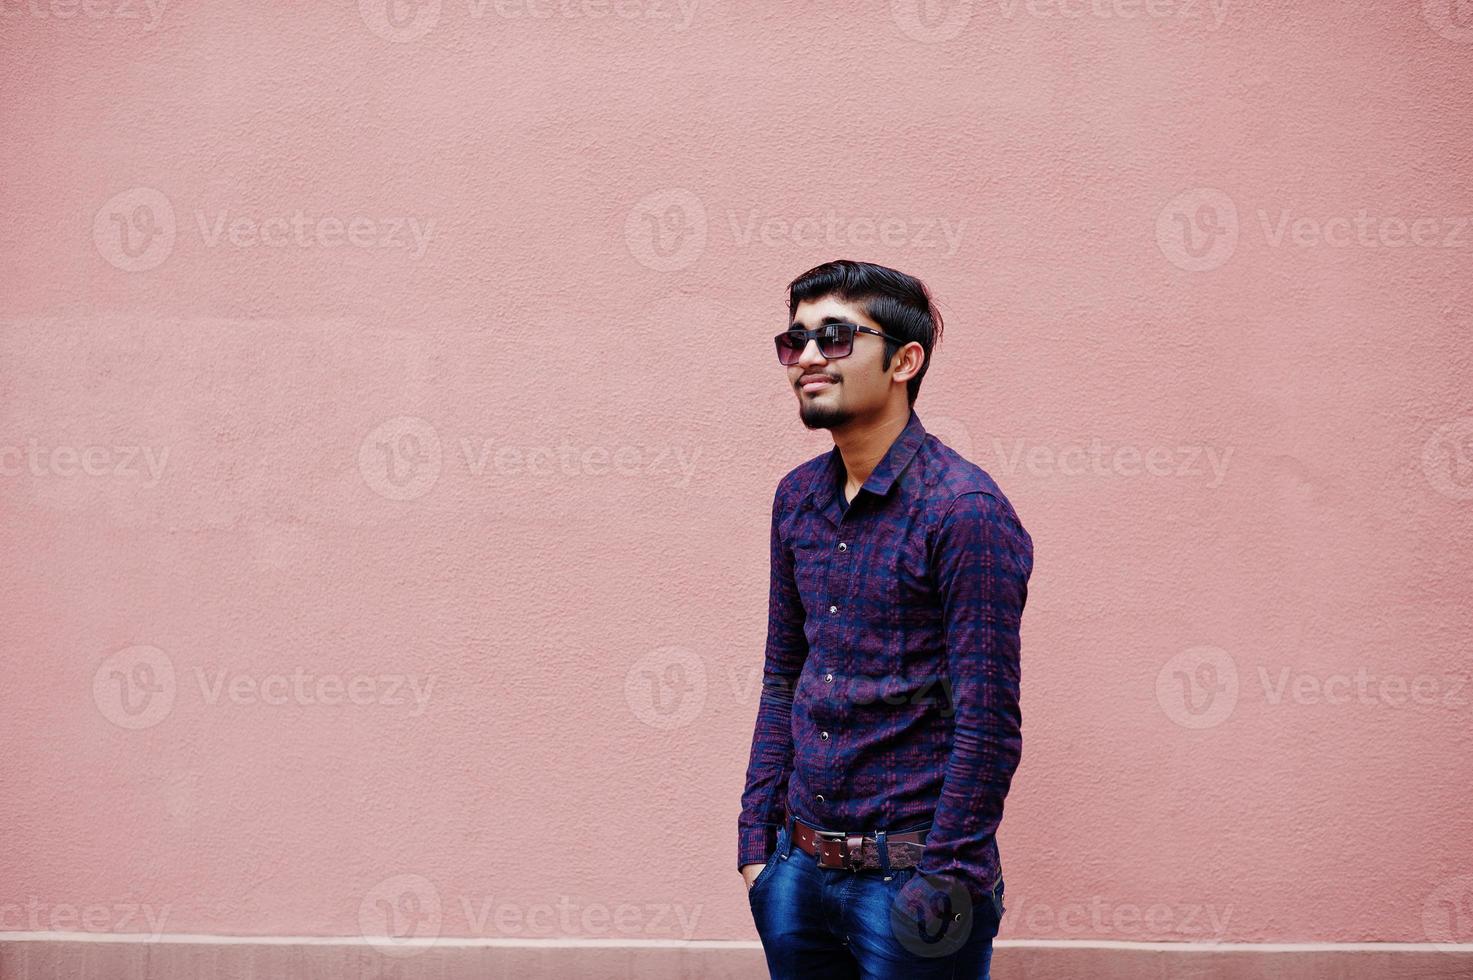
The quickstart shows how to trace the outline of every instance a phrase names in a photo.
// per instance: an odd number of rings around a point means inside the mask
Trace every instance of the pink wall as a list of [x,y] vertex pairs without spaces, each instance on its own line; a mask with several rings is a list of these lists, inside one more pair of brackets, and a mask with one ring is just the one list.
[[1440,1],[1352,5],[1191,0],[1002,0],[945,6],[534,3],[431,0],[388,17],[383,0],[323,4],[4,0],[0,340],[0,594],[9,677],[0,689],[0,929],[289,935],[374,933],[395,901],[418,936],[754,939],[734,861],[736,813],[757,699],[765,618],[768,504],[783,471],[830,445],[801,427],[771,349],[790,277],[829,257],[877,260],[925,278],[949,320],[917,409],[925,425],[999,479],[1038,550],[1024,633],[1025,752],[1000,836],[1010,904],[1002,939],[1473,941],[1468,562],[1473,536],[1473,398],[1469,397],[1473,19]]

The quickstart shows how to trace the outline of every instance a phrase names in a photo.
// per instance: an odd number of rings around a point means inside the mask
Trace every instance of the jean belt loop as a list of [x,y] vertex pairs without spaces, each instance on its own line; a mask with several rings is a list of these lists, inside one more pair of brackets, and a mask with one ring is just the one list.
[[792,846],[794,827],[794,816],[788,815],[785,821],[786,833],[781,841],[778,849],[779,855],[782,859],[787,859]]
[[882,874],[888,875],[891,869],[889,861],[888,846],[886,838],[886,832],[883,830],[877,830],[875,836],[880,863],[880,870]]

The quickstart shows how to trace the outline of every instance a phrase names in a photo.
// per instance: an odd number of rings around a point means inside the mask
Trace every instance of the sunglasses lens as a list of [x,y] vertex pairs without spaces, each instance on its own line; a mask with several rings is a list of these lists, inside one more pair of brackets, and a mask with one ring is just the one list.
[[[851,353],[855,329],[851,324],[829,324],[824,327],[817,338],[820,353],[826,358],[834,358],[847,356]],[[776,336],[775,341],[780,362],[785,365],[797,364],[807,343],[807,339],[802,332],[789,331]]]
[[790,365],[798,362],[806,342],[801,335],[788,332],[780,334],[775,338],[777,350],[780,362],[785,365]]
[[854,333],[853,327],[847,324],[833,324],[828,326],[818,340],[820,352],[826,358],[847,356],[851,352]]

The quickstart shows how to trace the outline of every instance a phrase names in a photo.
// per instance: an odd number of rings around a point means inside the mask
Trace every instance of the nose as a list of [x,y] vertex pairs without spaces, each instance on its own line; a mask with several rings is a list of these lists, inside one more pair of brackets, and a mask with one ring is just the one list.
[[817,339],[810,339],[806,345],[797,363],[800,367],[805,369],[827,363],[827,359],[820,353]]

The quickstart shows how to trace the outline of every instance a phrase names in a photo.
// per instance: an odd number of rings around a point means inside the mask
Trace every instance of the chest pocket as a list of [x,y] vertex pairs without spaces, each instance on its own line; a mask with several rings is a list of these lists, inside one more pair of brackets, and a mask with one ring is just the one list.
[[814,622],[827,615],[827,606],[830,602],[828,555],[829,549],[809,537],[792,543],[794,577],[809,623]]
[[825,522],[821,529],[802,535],[793,542],[794,573],[807,616],[807,633],[811,645],[824,653],[823,667],[850,673],[885,674],[893,667],[896,649],[894,633],[900,584],[893,558],[884,549],[867,543],[865,535],[873,529],[853,527],[834,528]]
[[895,595],[897,602],[907,608],[907,617],[912,618],[930,612],[939,612],[936,606],[938,595],[925,540],[919,536],[907,540],[896,551],[894,566]]

